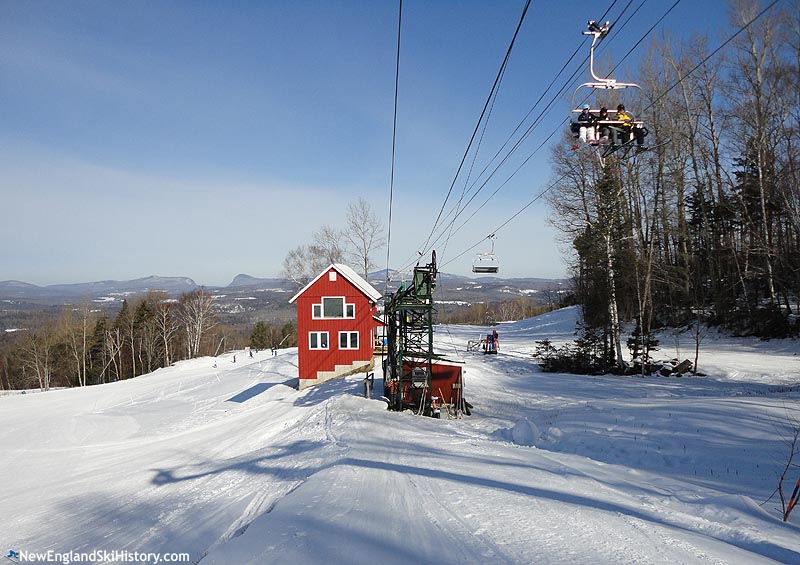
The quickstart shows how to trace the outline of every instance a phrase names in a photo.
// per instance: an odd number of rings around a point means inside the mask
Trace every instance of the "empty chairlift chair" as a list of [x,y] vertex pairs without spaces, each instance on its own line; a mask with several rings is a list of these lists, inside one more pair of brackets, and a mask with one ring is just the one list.
[[472,271],[475,273],[490,274],[498,273],[499,269],[499,262],[496,256],[492,253],[481,253],[476,255],[473,261]]
[[479,253],[473,258],[472,270],[474,273],[489,274],[494,274],[499,272],[499,261],[497,257],[494,253],[494,233],[487,238],[491,240],[491,251],[486,253]]

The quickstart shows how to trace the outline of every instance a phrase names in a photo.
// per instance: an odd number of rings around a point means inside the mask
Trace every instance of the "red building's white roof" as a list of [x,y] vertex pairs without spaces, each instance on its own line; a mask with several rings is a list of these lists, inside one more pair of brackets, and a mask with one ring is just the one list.
[[304,287],[294,296],[290,299],[289,303],[292,303],[318,280],[332,269],[336,271],[353,285],[367,297],[374,302],[381,298],[381,294],[367,281],[359,275],[350,267],[344,264],[332,264],[325,269]]

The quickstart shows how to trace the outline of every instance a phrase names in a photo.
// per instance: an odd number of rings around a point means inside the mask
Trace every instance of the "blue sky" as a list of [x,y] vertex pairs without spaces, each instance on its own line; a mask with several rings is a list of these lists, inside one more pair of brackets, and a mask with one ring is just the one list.
[[[347,204],[363,195],[383,220],[388,217],[397,2],[372,1],[170,2],[0,1],[0,203],[0,278],[43,284],[136,278],[149,275],[190,276],[200,284],[225,285],[239,272],[263,277],[278,276],[287,250],[311,240],[311,234],[323,224],[343,227]],[[404,1],[390,267],[399,268],[422,245],[439,211],[520,16],[525,1]],[[581,41],[586,20],[599,18],[613,1],[533,1],[507,69],[475,167],[481,170]],[[494,230],[547,186],[549,146],[561,138],[558,134],[439,251],[447,272],[470,274],[471,253],[453,259]],[[567,271],[543,202],[537,202],[496,235],[503,276],[561,277]],[[696,2],[682,0],[652,36],[710,33],[712,47],[727,28],[726,1],[704,1],[700,18]],[[609,38],[603,56],[620,57],[675,2],[649,0],[617,35]],[[539,127],[475,201],[480,203],[549,135],[570,109],[569,95],[559,99]],[[646,51],[646,41],[615,76],[635,81],[636,62]],[[618,1],[610,13],[613,18],[628,2]],[[629,17],[644,0],[635,0],[627,12]],[[384,267],[384,250],[375,258]]]

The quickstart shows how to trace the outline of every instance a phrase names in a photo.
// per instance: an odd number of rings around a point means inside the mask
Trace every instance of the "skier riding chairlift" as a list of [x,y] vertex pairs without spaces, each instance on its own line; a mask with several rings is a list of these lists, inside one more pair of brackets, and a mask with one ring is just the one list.
[[[615,112],[613,116],[606,114],[601,116],[599,111],[593,111],[586,102],[579,107],[576,100],[589,100],[595,98],[597,91],[635,89],[641,91],[639,84],[621,82],[609,77],[601,78],[594,72],[594,49],[608,34],[613,26],[609,21],[602,25],[594,21],[589,21],[587,31],[582,31],[583,35],[592,35],[593,39],[590,48],[590,73],[594,81],[587,82],[578,86],[573,94],[573,102],[570,114],[570,133],[575,138],[586,144],[604,146],[600,153],[602,159],[623,148],[626,154],[635,139],[640,151],[648,149],[643,144],[644,137],[649,133],[642,121],[632,119],[624,110],[624,104],[620,104],[623,113],[619,118]],[[592,123],[595,142],[591,142],[588,130],[589,121],[586,116],[587,111],[593,118]],[[612,133],[604,139],[598,134],[602,131]],[[580,145],[574,145],[572,149],[577,149]],[[626,140],[620,144],[619,140]]]

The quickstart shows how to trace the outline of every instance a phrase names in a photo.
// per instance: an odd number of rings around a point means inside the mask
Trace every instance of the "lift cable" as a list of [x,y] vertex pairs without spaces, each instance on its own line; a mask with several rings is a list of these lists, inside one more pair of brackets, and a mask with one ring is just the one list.
[[[473,213],[454,231],[451,232],[451,236],[458,232],[481,209],[494,197],[533,156],[536,153],[565,125],[567,120],[565,118],[556,128],[517,168]],[[677,5],[682,0],[677,0],[645,34],[622,58],[609,72],[607,76],[610,76],[617,68],[634,50]],[[487,181],[496,173],[499,168],[522,141],[524,141],[538,123],[538,122],[533,125],[512,149],[507,156],[490,175]],[[631,18],[643,7],[647,0],[644,0],[631,15]],[[467,204],[468,206],[474,197],[485,187],[486,181],[476,192]],[[629,19],[620,26],[619,31],[624,28],[624,24],[631,20]],[[631,3],[630,1],[626,7],[620,15],[620,17]],[[545,108],[545,112],[548,109],[554,100]],[[559,91],[558,95],[564,90],[567,85]],[[573,78],[576,73],[573,73],[568,82]],[[454,217],[454,221],[458,217],[459,213]]]
[[[469,184],[486,131],[497,99],[499,89],[495,91],[486,119],[483,123],[483,127],[473,156],[467,176],[464,182],[464,187],[458,200],[455,205],[445,217],[444,222],[454,211],[458,212],[461,208],[461,204],[464,198],[467,193]],[[448,229],[452,230],[453,224],[451,221],[444,229],[442,233]],[[446,245],[450,238],[448,237],[444,247],[441,252],[446,254]],[[441,238],[441,234],[436,240]],[[505,68],[502,73],[505,74]],[[481,175],[484,174],[482,170]]]
[[[451,209],[446,218],[455,215],[431,244],[430,239],[435,231],[433,230],[420,255],[425,253],[444,237],[445,233],[450,230],[445,245],[455,233],[461,229],[479,210],[485,206],[530,159],[537,152],[562,128],[566,121],[562,121],[557,127],[489,197],[453,232],[452,227],[457,219],[466,209],[478,194],[518,148],[532,133],[542,120],[543,116],[565,90],[575,83],[574,79],[588,60],[588,55],[580,66],[575,70],[558,91],[550,100],[537,118],[508,152],[503,159],[494,169],[468,200],[463,209]],[[489,166],[513,137],[527,119],[580,49],[583,45],[579,45],[576,50],[557,74],[537,101],[474,182],[470,190],[475,186]],[[626,54],[623,59],[627,58],[633,51],[681,0],[677,0],[667,11]],[[624,22],[615,31],[620,31],[625,27],[648,0],[644,0]],[[616,19],[621,18],[630,7],[634,0],[629,0]],[[407,269],[414,264],[415,258],[410,258],[409,263],[402,265],[401,270]],[[603,19],[616,3],[615,0],[600,18]],[[610,71],[609,76],[618,67],[619,63]]]
[[[399,269],[399,270],[404,271],[411,267],[416,262],[418,257],[423,255],[441,239],[445,231],[452,225],[453,221],[452,221],[444,227],[442,232],[432,243],[430,240],[431,235],[436,231],[434,227],[425,244],[420,250],[407,258]],[[537,101],[531,108],[521,122],[517,126],[515,129],[495,155],[484,168],[473,183],[470,189],[475,186],[475,185],[492,163],[512,139],[514,135],[520,128],[539,103],[547,93],[547,88]],[[575,55],[581,48],[580,45],[564,66],[565,68]],[[445,217],[445,219],[449,218],[456,210],[451,209]],[[548,87],[548,90],[558,77],[558,75],[555,77]],[[553,97],[555,98],[561,94],[564,87]],[[579,70],[576,70],[568,81],[572,79]],[[515,147],[508,153],[511,153],[517,148]],[[472,198],[471,198],[467,205],[471,202]],[[559,73],[563,71],[563,67]],[[529,133],[530,129],[525,133]],[[457,215],[461,213],[458,211]]]
[[[506,161],[511,155],[527,138],[539,124],[544,114],[565,90],[574,84],[574,78],[583,67],[588,59],[588,55],[584,60],[581,67],[577,68],[567,80],[542,111],[540,115],[515,144],[498,166],[492,172],[483,184],[477,189],[476,194],[471,197],[467,204],[468,206],[475,197],[486,185],[488,181]],[[563,71],[582,47],[580,44],[576,50],[559,72],[544,92],[511,134],[504,144],[487,165],[470,188],[470,191],[475,185],[491,164],[497,157],[527,119],[552,86]],[[634,0],[630,0],[618,17],[622,17]],[[642,4],[632,13],[631,18],[638,12],[647,0],[643,0]],[[616,2],[615,0],[609,8],[601,17],[601,21]],[[630,21],[630,19],[624,22],[616,31],[620,31],[624,28],[626,23]],[[462,213],[458,211],[453,221]],[[627,57],[632,51],[631,49],[623,59]],[[608,74],[613,73],[618,64]],[[553,133],[548,136],[547,141],[552,137]],[[559,126],[563,126],[566,120]],[[644,39],[642,38],[639,43]],[[537,150],[541,148],[541,146]]]
[[[531,133],[540,122],[544,114],[552,105],[569,85],[574,83],[573,79],[583,67],[588,59],[588,55],[580,67],[576,69],[550,101],[535,121],[509,151],[505,157],[478,189],[477,192],[483,189],[490,179],[520,145]],[[505,142],[480,173],[470,188],[471,191],[492,163],[513,138],[559,77],[581,49],[580,44],[555,76],[539,98],[509,136]],[[418,253],[424,254],[442,238],[447,230],[451,228],[457,218],[465,210],[455,207],[445,216],[445,220],[455,213],[455,217],[443,229],[432,244],[429,236],[424,248]],[[400,269],[405,269],[413,265],[416,259],[412,255]],[[618,1],[614,0],[601,17],[602,20]],[[634,1],[630,0],[619,16],[620,18]],[[465,209],[472,201],[477,194],[473,194],[464,207]],[[640,9],[640,5],[633,15]],[[548,138],[552,137],[552,133]]]
[[[779,2],[781,0],[774,0],[748,22],[742,26],[725,41],[693,68],[682,76],[664,92],[654,99],[652,103],[642,111],[649,109],[679,84],[684,79],[692,74],[705,63],[709,60],[743,31],[751,25]],[[492,231],[494,234],[507,225],[529,207],[564,179],[568,175],[563,175],[538,194],[530,201],[499,226]],[[482,239],[467,249],[441,265],[444,266],[454,261],[472,250],[482,243],[485,238]],[[518,167],[514,174],[520,169]]]
[[[536,107],[547,94],[564,71],[569,65],[582,47],[582,43],[575,50],[542,93],[537,101],[533,105],[523,119],[519,123],[501,147],[487,164],[478,176],[470,188],[474,187],[477,182],[486,171],[492,163],[508,144],[517,132],[522,126]],[[449,228],[450,232],[445,242],[442,253],[446,253],[447,244],[448,244],[453,234],[453,228],[455,225],[455,220],[461,213],[460,205],[467,192],[467,187],[472,170],[472,166],[467,179],[465,182],[465,186],[461,196],[455,208],[456,215],[449,224]],[[462,356],[456,345],[448,325],[444,326],[454,352],[460,360]],[[444,287],[440,282],[439,288],[437,289],[442,297],[442,300],[446,302],[445,297],[445,291]],[[483,240],[479,242],[466,251],[460,254],[458,257],[470,251],[479,245]],[[611,5],[606,11],[603,16],[611,10],[618,0],[614,0]],[[573,78],[577,72],[576,70],[567,81],[567,84],[571,83]],[[473,167],[480,145],[480,141],[473,159]],[[555,133],[554,131],[542,144],[546,143]],[[532,156],[531,154],[519,168],[521,168]],[[489,239],[494,238],[494,234],[491,234],[486,237]],[[511,151],[512,152],[518,147],[519,143],[517,143]],[[475,196],[472,196],[468,202],[467,205],[473,200]],[[500,188],[511,179],[509,178],[502,184]],[[554,99],[559,96],[561,91],[554,96]],[[472,218],[477,211],[475,211],[467,221]],[[437,242],[441,237],[444,231],[438,236]],[[484,133],[486,128],[486,124],[484,126]],[[530,127],[528,131],[526,134],[530,132]],[[458,229],[460,230],[464,223]],[[499,191],[499,187],[495,192]],[[485,181],[482,186],[485,186]],[[493,101],[492,106],[493,108],[494,103]],[[454,212],[452,209],[450,213]],[[492,174],[497,170],[495,169]],[[548,104],[549,109],[550,104]],[[488,123],[488,118],[486,123]],[[504,158],[503,162],[505,162]]]
[[439,221],[454,187],[461,170],[465,162],[490,103],[502,77],[506,67],[516,40],[532,0],[527,0],[516,29],[490,92],[463,156],[446,196],[441,208],[434,223],[433,227],[423,247],[427,247],[427,244],[436,229]]
[[[583,43],[589,38],[584,38],[583,42],[577,46],[575,50],[555,75],[543,92],[510,134],[506,140],[487,164],[470,187],[470,191],[495,160],[502,152],[547,94],[564,71],[583,47]],[[614,6],[618,0],[613,0],[613,2],[600,18],[602,20]],[[629,3],[619,16],[621,17],[630,5],[633,0],[629,0]],[[568,84],[580,69],[579,67],[567,81]],[[564,87],[556,94],[554,98],[559,96]],[[587,56],[582,65],[588,60]]]
[[[478,145],[474,154],[469,173],[465,181],[461,196],[456,204],[445,217],[446,221],[452,213],[456,213],[454,219],[460,214],[461,207],[460,206],[464,198],[475,186],[479,180],[501,153],[526,121],[534,110],[544,98],[564,71],[569,65],[582,48],[584,43],[589,38],[584,38],[584,42],[577,46],[575,50],[563,65],[525,115],[510,134],[506,140],[484,167],[471,185],[469,183],[476,160],[489,122],[489,118],[485,122]],[[611,4],[600,18],[602,21],[610,10],[611,11],[618,0],[613,0]],[[496,90],[490,109],[489,117],[491,114],[497,95]],[[619,16],[620,18],[634,0],[630,0]],[[454,225],[454,221],[449,222],[450,231]],[[446,243],[445,248],[442,252],[446,252]],[[577,73],[573,73],[573,77]],[[471,202],[471,198],[467,205]],[[441,238],[441,234],[437,240]],[[449,241],[450,237],[446,240]]]
[[[569,175],[565,174],[553,182],[546,188],[539,193],[523,207],[518,210],[510,217],[496,228],[492,233],[492,235],[510,223],[523,212]],[[473,245],[447,261],[441,264],[441,266],[446,266],[474,249],[486,239],[485,237]]]
[[400,50],[401,38],[402,10],[403,1],[399,0],[399,4],[397,30],[397,39],[395,81],[393,121],[390,180],[389,195],[389,207],[387,231],[386,277],[384,296],[388,293],[389,273],[391,242],[392,208],[396,150],[397,118],[399,83]]
[[[516,169],[456,230],[451,230],[448,239],[457,232],[486,205],[537,152],[552,138],[555,133],[561,129],[567,120],[565,118],[556,128]],[[538,120],[532,124],[505,157],[473,195],[467,203],[466,208],[511,155],[532,132],[541,120],[541,115]],[[677,0],[622,58],[609,72],[609,77],[616,69],[655,28],[677,5],[682,0]],[[567,82],[545,108],[544,112],[552,105],[555,100],[569,85],[575,75],[579,71],[575,71]],[[644,0],[636,9],[631,16],[632,17],[643,7],[647,0]],[[631,4],[631,0],[622,11],[621,16]],[[463,210],[457,213],[452,222],[454,222]],[[621,30],[630,19],[617,29]],[[439,239],[444,235],[440,234]]]
[[774,0],[769,4],[748,22],[742,26],[731,36],[689,71],[679,78],[666,90],[649,104],[644,110],[645,111],[651,108],[686,78],[691,75],[699,68],[726,46],[742,32],[745,30],[768,11],[776,5],[781,0]]

